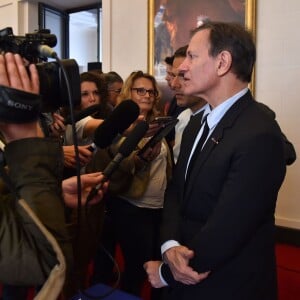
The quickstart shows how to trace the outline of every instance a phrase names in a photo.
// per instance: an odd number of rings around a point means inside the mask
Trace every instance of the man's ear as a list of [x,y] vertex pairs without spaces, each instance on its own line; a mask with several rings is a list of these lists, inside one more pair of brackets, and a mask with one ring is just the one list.
[[223,51],[221,51],[218,55],[218,59],[217,72],[219,76],[222,76],[229,72],[230,68],[231,70],[232,60],[232,56],[230,52],[225,50]]

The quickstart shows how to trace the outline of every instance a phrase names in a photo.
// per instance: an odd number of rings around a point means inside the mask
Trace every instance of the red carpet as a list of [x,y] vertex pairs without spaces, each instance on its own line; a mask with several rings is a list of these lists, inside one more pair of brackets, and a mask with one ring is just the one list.
[[[278,280],[278,284],[279,300],[300,300],[300,247],[296,247],[288,245],[282,244],[277,244],[276,249],[277,262]],[[148,283],[146,283],[142,294],[143,300],[150,300],[149,293],[150,289]],[[32,300],[32,289],[29,293],[27,300]],[[2,294],[1,291],[1,284],[0,287],[0,298]],[[118,258],[120,261],[121,256],[119,253]],[[121,262],[121,270],[122,268],[122,260]]]
[[300,300],[300,248],[282,244],[278,244],[276,247],[277,264],[278,280],[278,286],[279,300]]

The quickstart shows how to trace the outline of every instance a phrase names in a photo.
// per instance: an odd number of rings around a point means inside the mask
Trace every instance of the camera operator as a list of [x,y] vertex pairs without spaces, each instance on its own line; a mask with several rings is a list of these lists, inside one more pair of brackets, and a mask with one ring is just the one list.
[[[0,130],[7,144],[5,148],[4,156],[8,169],[8,182],[14,192],[0,195],[0,283],[18,286],[36,286],[43,285],[39,293],[41,299],[53,300],[58,298],[65,280],[72,270],[73,255],[72,251],[71,238],[67,230],[64,215],[64,203],[75,208],[77,201],[77,181],[75,177],[70,178],[62,182],[62,147],[56,139],[49,139],[41,136],[37,120],[32,120],[24,124],[9,123],[0,121]],[[6,53],[5,55],[0,55],[0,91],[5,87],[16,89],[19,97],[38,97],[39,89],[39,80],[37,71],[34,65],[29,65],[29,75],[24,65],[22,58],[17,54]],[[86,199],[89,190],[103,179],[102,175],[94,173],[81,176],[82,200]],[[93,203],[100,202],[107,187],[107,183],[94,199]],[[6,174],[2,167],[2,174]]]

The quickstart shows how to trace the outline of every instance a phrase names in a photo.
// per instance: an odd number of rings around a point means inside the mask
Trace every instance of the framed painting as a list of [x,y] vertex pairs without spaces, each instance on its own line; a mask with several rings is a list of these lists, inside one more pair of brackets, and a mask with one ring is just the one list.
[[[255,38],[256,8],[256,0],[165,0],[148,0],[148,10],[149,14],[148,31],[149,36],[148,59],[148,72],[154,75],[164,91],[165,77],[166,73],[165,58],[172,55],[178,48],[188,44],[191,30],[200,25],[203,21],[208,20],[228,22],[237,22],[245,25],[246,28],[250,30]],[[254,74],[250,87],[253,92],[254,86]]]

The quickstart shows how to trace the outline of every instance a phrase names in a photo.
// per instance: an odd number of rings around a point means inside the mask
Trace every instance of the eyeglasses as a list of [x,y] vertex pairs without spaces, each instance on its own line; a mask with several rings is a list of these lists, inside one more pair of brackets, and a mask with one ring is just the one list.
[[150,97],[154,97],[152,96],[156,97],[158,96],[158,92],[157,91],[152,89],[148,89],[148,90],[144,88],[133,88],[130,90],[134,90],[136,91],[138,95],[143,96],[147,95],[145,94],[148,93]]
[[121,88],[119,89],[108,89],[108,91],[113,92],[117,94],[120,94],[121,92]]

